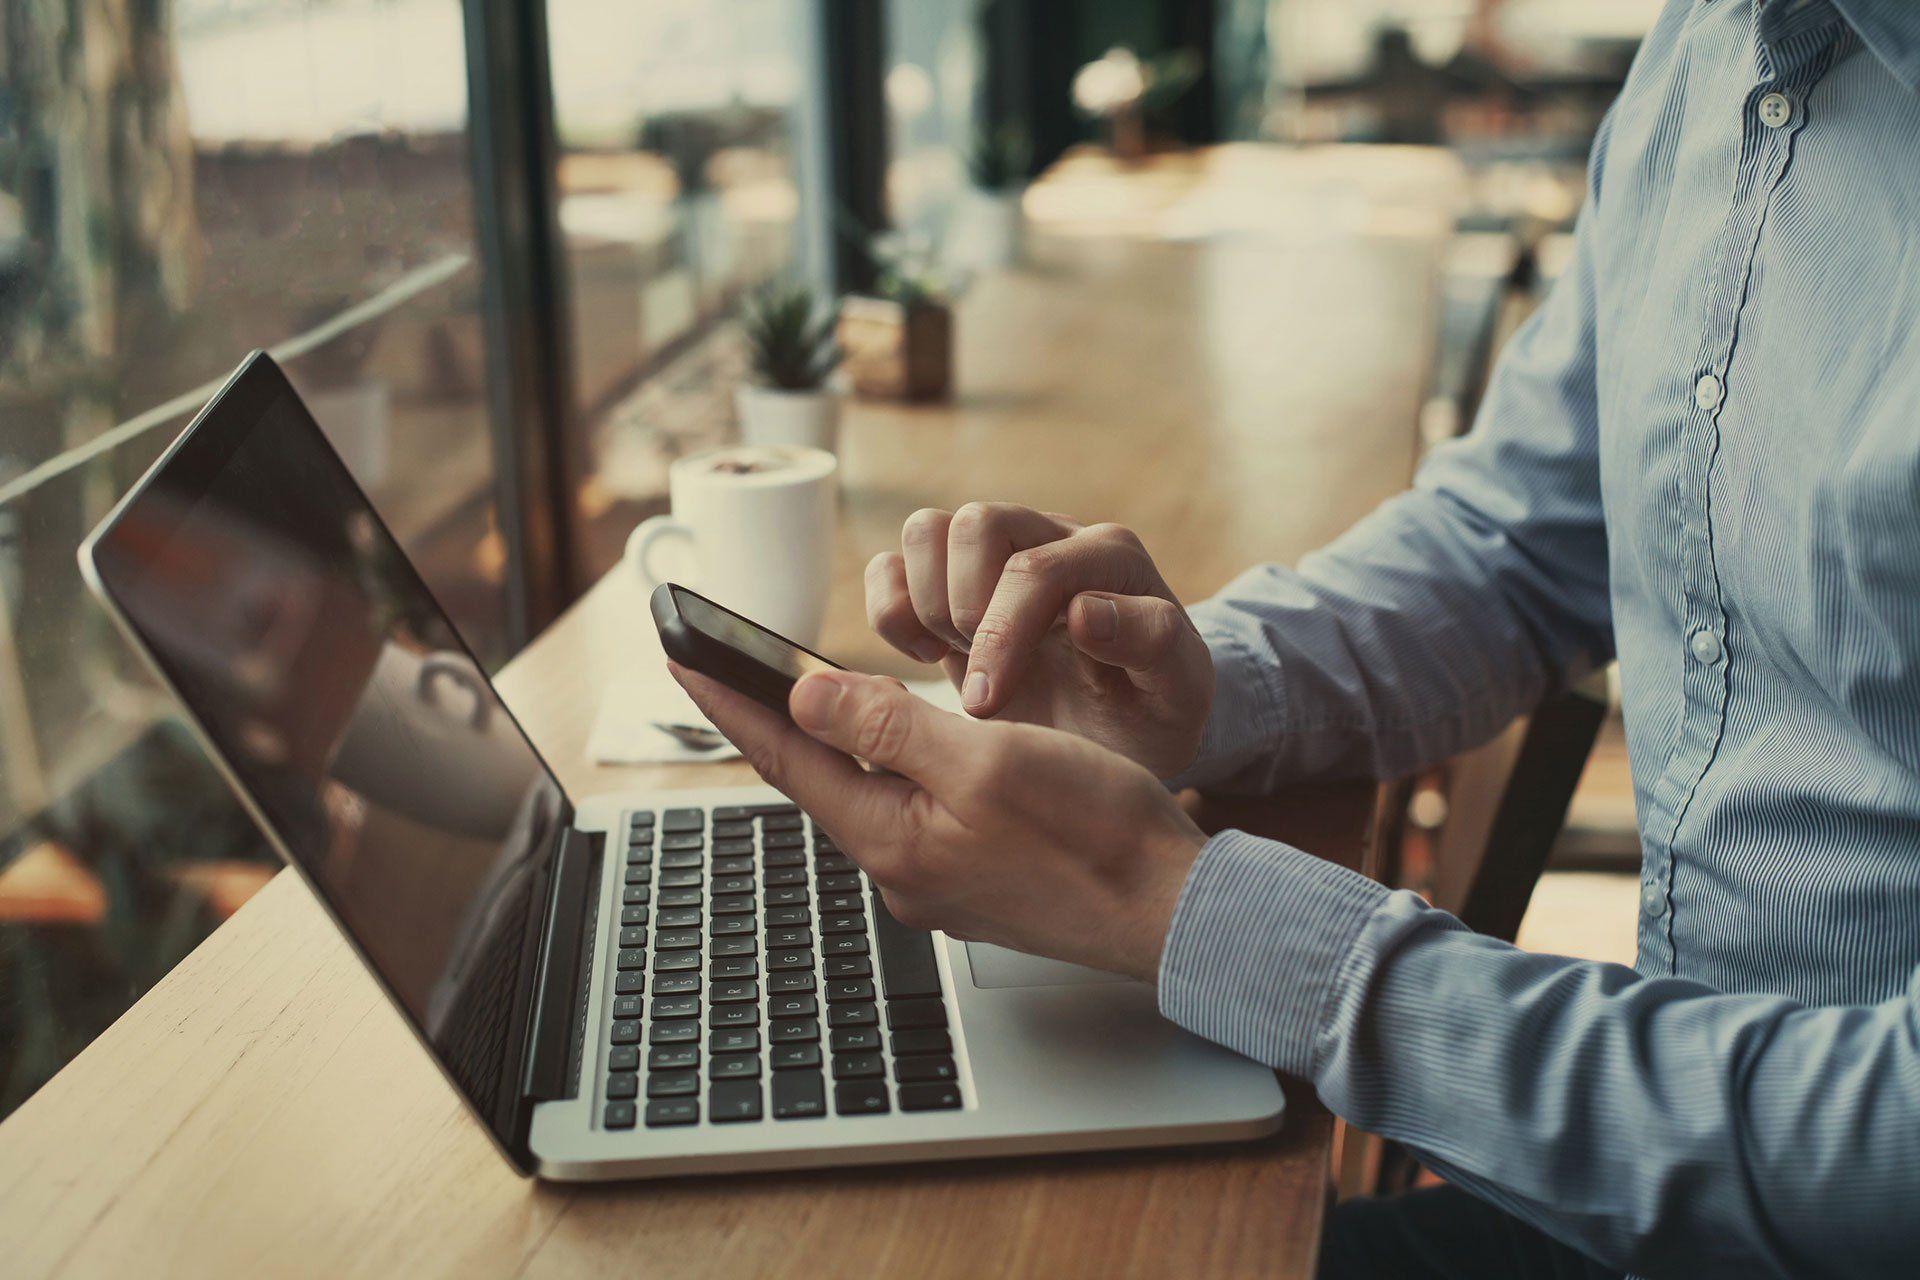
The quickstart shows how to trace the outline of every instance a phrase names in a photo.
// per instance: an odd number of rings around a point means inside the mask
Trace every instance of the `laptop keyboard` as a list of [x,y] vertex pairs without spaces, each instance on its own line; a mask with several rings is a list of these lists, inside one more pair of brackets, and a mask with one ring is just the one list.
[[963,1105],[932,936],[895,921],[849,858],[794,805],[770,804],[629,814],[603,1120],[609,1129],[700,1124],[725,1124],[954,1109]]

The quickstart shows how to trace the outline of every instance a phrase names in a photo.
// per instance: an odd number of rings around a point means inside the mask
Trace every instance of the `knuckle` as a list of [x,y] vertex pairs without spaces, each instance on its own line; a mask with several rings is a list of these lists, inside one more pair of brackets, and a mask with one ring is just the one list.
[[1084,531],[1082,535],[1115,545],[1135,550],[1144,550],[1144,545],[1138,535],[1128,527],[1117,523],[1108,522],[1089,526]]
[[905,747],[910,733],[911,720],[898,698],[890,689],[886,696],[868,696],[858,713],[854,741],[855,754],[871,759],[895,759]]
[[902,526],[902,543],[913,548],[945,543],[948,524],[953,517],[943,510],[935,508],[922,508],[912,513]]
[[1005,562],[1004,574],[1018,578],[1040,578],[1045,576],[1058,564],[1059,554],[1050,544],[1018,551]]
[[968,502],[955,510],[949,532],[950,541],[971,544],[981,542],[987,535],[994,520],[991,505],[983,502]]

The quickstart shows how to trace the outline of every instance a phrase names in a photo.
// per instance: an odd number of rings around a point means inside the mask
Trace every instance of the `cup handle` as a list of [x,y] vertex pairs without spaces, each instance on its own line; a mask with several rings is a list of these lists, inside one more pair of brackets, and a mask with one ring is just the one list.
[[662,538],[677,538],[691,544],[693,540],[692,530],[664,514],[646,519],[635,528],[629,538],[625,550],[625,559],[636,573],[647,592],[655,589],[661,580],[650,567],[649,558],[655,544]]

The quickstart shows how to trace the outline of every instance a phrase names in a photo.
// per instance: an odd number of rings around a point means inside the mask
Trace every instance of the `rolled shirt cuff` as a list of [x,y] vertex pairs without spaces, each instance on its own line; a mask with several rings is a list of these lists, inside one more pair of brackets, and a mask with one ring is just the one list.
[[1205,844],[1183,887],[1164,946],[1159,974],[1159,1003],[1162,1014],[1180,1026],[1284,1072],[1311,1078],[1336,995],[1343,989],[1358,934],[1391,891],[1361,875],[1281,843],[1227,829]]

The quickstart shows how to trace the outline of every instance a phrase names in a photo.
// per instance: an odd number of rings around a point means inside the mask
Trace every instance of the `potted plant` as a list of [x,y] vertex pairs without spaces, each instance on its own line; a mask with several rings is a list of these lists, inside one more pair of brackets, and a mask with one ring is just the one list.
[[1010,123],[992,129],[978,128],[965,155],[970,188],[963,209],[960,259],[983,269],[1005,268],[1019,261],[1023,246],[1023,218],[1021,201],[1027,178],[1031,148],[1024,130]]
[[841,356],[835,344],[836,311],[830,306],[821,306],[808,286],[775,281],[750,294],[742,308],[741,322],[749,357],[752,379],[736,387],[736,408],[743,441],[752,444],[782,444],[833,450],[836,442],[841,396],[827,384]]
[[876,268],[876,282],[871,294],[850,296],[841,304],[838,332],[847,378],[858,395],[880,399],[917,400],[943,398],[950,391],[952,368],[952,281],[939,269],[933,247],[925,237],[888,233],[872,237],[866,248]]
[[1106,122],[1110,151],[1119,161],[1131,163],[1143,159],[1149,151],[1148,121],[1164,116],[1199,79],[1203,66],[1199,55],[1190,49],[1175,50],[1143,62],[1130,49],[1115,46],[1099,59],[1080,68],[1071,84],[1073,101],[1084,114]]

